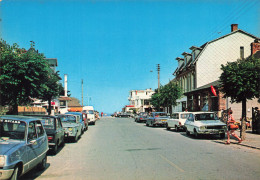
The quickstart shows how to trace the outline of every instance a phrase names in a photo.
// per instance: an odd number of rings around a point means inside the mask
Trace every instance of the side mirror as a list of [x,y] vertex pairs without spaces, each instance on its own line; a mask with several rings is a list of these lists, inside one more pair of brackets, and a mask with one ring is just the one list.
[[31,140],[29,143],[29,145],[34,145],[38,142],[35,140]]

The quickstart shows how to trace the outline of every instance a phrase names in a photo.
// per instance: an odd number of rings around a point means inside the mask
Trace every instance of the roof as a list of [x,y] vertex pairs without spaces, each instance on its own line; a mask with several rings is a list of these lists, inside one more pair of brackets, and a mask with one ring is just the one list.
[[201,46],[202,50],[196,58],[192,63],[194,64],[198,59],[202,53],[206,48],[208,45],[214,42],[224,38],[228,36],[232,35],[238,32],[245,34],[252,37],[252,38],[259,39],[259,37],[255,36],[240,29],[237,30],[225,35],[211,41],[207,42]]
[[73,100],[69,97],[63,96],[61,96],[57,99],[61,101],[63,100],[64,101],[69,101]]
[[68,107],[82,107],[80,104],[80,102],[77,98],[73,97],[71,97],[71,101],[68,102]]
[[10,120],[23,121],[28,122],[34,120],[39,120],[39,118],[26,116],[12,115],[3,115],[5,116],[0,116],[1,119],[6,119]]
[[78,115],[82,115],[82,113],[80,112],[66,112],[68,113],[64,113],[67,114]]
[[201,90],[210,88],[212,86],[216,87],[220,87],[221,83],[220,80],[215,80],[217,81],[214,81],[210,83],[200,87],[188,92],[184,93],[184,95],[190,94],[191,93],[196,92]]

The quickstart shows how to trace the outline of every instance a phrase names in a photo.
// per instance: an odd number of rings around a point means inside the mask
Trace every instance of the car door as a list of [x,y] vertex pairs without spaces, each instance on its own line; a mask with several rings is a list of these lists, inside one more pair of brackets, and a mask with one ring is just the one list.
[[32,121],[28,123],[27,134],[27,142],[26,149],[28,160],[26,164],[25,162],[25,171],[31,169],[37,165],[37,150],[39,146],[37,142],[37,134],[36,130],[35,121]]
[[190,114],[185,124],[185,125],[188,130],[188,131],[193,132],[194,120],[194,115],[192,114]]
[[48,143],[44,129],[40,120],[38,120],[34,123],[36,124],[37,140],[38,148],[37,146],[36,152],[38,157],[37,161],[39,162],[37,163],[40,163],[42,159],[42,155],[43,157],[48,149],[47,146],[48,148]]
[[61,119],[60,118],[56,118],[56,131],[57,139],[59,139],[59,144],[58,145],[64,141],[64,131],[62,126]]

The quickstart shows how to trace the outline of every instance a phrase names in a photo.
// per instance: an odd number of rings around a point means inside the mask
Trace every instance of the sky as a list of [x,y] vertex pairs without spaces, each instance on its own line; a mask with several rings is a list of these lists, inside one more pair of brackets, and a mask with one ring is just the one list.
[[189,48],[193,46],[200,46],[209,41],[231,32],[231,24],[238,24],[238,28],[256,36],[260,38],[260,0],[254,0],[137,0],[21,0],[0,0],[0,32],[1,38],[9,44],[17,43],[22,48],[30,49],[30,41],[35,41],[35,47],[48,58],[58,58],[58,70],[64,79],[64,74],[68,74],[68,86],[71,96],[81,100],[82,94],[81,83],[83,79],[83,105],[92,105],[100,112],[112,113],[116,111],[121,111],[124,106],[129,104],[128,98],[130,90],[156,89],[158,85],[156,65],[160,64],[161,68],[160,75],[160,83],[164,85],[174,78],[173,73],[177,67],[176,57],[182,57],[182,52],[191,52]]

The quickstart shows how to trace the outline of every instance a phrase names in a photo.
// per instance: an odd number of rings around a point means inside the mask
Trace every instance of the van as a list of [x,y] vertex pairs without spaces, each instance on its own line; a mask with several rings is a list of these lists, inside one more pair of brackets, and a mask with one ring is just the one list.
[[92,106],[84,106],[82,112],[87,114],[88,124],[92,124],[95,125],[96,120],[95,116],[94,107]]

